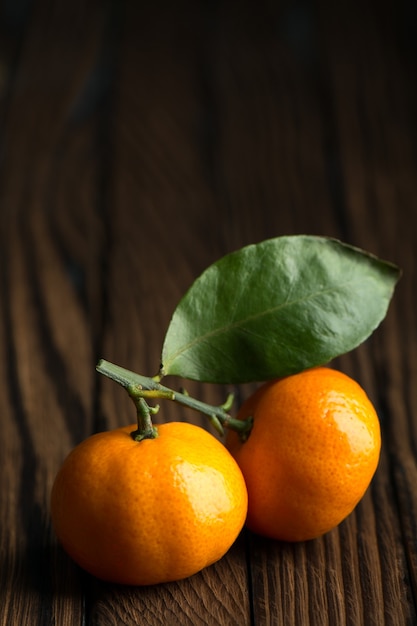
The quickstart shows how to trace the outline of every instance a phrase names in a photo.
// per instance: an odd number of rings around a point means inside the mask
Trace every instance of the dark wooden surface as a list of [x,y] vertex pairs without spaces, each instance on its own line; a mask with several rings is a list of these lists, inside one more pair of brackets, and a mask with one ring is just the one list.
[[[395,2],[201,2],[107,2],[7,0],[0,8],[0,468],[0,624],[5,625],[239,625],[416,625],[417,575],[417,325],[415,248],[417,241],[416,7],[412,0]],[[148,375],[156,373],[164,334],[174,307],[194,278],[209,264],[232,249],[269,237],[294,233],[333,235],[399,264],[405,270],[386,320],[367,343],[335,364],[363,384],[380,414],[384,444],[377,474],[363,501],[341,526],[319,540],[295,545],[275,542],[244,532],[223,560],[188,580],[151,588],[123,588],[102,583],[81,572],[57,546],[49,521],[49,495],[54,475],[69,449],[94,431],[132,422],[132,408],[122,389],[94,373],[99,356]],[[203,400],[220,403],[228,389],[194,384],[190,390]],[[162,419],[188,419],[208,426],[201,417],[164,404]],[[251,389],[243,387],[234,391],[241,400]]]

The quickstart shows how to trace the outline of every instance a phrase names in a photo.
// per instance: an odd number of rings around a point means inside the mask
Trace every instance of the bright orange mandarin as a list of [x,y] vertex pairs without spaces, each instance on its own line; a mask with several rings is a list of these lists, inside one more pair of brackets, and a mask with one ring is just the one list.
[[237,433],[230,431],[225,443],[239,464],[245,478],[249,498],[247,526],[257,533],[282,540],[297,541],[310,539],[320,536],[339,524],[354,508],[365,492],[377,468],[381,444],[379,421],[374,408],[364,391],[353,379],[331,368],[319,367],[264,384],[241,408],[238,417],[243,420],[252,415],[255,423],[247,441],[242,444]]
[[243,526],[247,510],[247,493],[243,477],[236,463],[223,444],[202,428],[186,423],[169,423],[157,426],[159,437],[137,442],[129,434],[137,429],[136,425],[94,435],[77,446],[68,456],[57,475],[51,494],[51,512],[54,529],[65,550],[84,569],[101,579],[118,583],[136,585],[149,585],[188,577],[221,558],[233,543]]

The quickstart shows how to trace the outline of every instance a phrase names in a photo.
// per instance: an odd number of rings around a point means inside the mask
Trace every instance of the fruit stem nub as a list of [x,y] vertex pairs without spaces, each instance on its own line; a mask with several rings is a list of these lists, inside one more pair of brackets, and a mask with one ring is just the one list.
[[155,413],[158,409],[154,409],[148,405],[144,398],[137,394],[136,387],[134,385],[127,387],[127,390],[136,407],[137,413],[138,430],[131,432],[131,437],[136,441],[141,441],[145,439],[155,439],[158,435],[157,428],[152,425],[151,413]]

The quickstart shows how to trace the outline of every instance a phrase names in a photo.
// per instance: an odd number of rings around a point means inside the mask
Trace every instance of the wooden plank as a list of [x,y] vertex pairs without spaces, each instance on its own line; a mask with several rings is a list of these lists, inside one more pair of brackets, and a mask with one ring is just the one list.
[[[365,143],[371,136],[351,124],[357,122],[350,106],[359,100],[370,116],[377,97],[380,111],[379,121],[390,119],[384,95],[361,83],[352,91],[352,82],[361,72],[365,49],[383,44],[361,13],[360,21],[348,4],[345,16],[335,9],[334,14],[344,25],[346,36],[338,41],[340,24],[333,22],[327,5],[323,7],[319,30],[315,30],[314,16],[307,7],[272,11],[259,23],[259,14],[232,11],[221,18],[222,29],[214,38],[218,47],[214,50],[220,120],[226,120],[216,160],[235,223],[252,218],[250,233],[265,236],[260,223],[263,213],[252,207],[269,206],[268,227],[270,232],[320,232],[337,236],[399,262],[397,240],[392,237],[392,212],[396,210],[398,222],[410,215],[410,204],[401,211],[388,200],[385,211],[376,218],[373,205],[365,195],[359,205],[357,195],[368,188],[350,176],[349,166],[359,176],[369,170],[369,162],[359,163],[353,150],[359,146],[374,151],[381,139],[377,127],[371,137],[371,147]],[[288,554],[253,536],[251,556],[255,623],[313,623],[392,623],[406,623],[414,618],[414,605],[400,581],[414,576],[407,563],[413,551],[402,552],[402,529],[397,520],[397,503],[388,460],[389,451],[385,449],[374,487],[345,524],[322,540],[298,548],[304,556],[297,570],[301,593],[294,592],[294,572],[287,566]],[[380,414],[384,413],[375,384],[373,347],[376,339],[354,357],[340,360],[340,364],[359,380],[370,383],[366,387],[378,403]],[[414,460],[404,447],[405,438],[397,433],[395,448],[402,470],[398,493],[414,492]],[[405,98],[411,80],[404,77],[401,66],[388,64],[389,72],[382,79],[391,81],[391,71],[397,75],[396,93]],[[333,39],[318,59],[314,44],[323,27]],[[401,162],[408,174],[407,188],[414,187],[412,150],[408,149]],[[404,178],[396,168],[387,180],[382,169],[379,179],[384,186],[378,196],[385,197],[386,186]],[[369,74],[377,65],[382,51],[376,46],[369,64]],[[407,517],[407,535],[409,542],[414,535],[410,521],[414,518],[414,505]],[[403,122],[403,134],[415,124],[408,115]],[[293,39],[296,18],[304,40]],[[334,97],[338,108],[334,119],[328,117]],[[412,226],[405,248],[413,245],[415,234]],[[329,83],[325,74],[328,62],[332,69],[332,79]],[[362,40],[352,27],[356,22],[361,25]],[[410,269],[411,254],[407,249],[404,260]],[[283,593],[283,589],[292,589],[291,601]],[[277,596],[287,598],[287,604],[277,603]],[[278,46],[274,38],[278,30],[282,36]],[[405,416],[406,428],[410,428],[411,416]],[[386,351],[383,358],[389,364],[390,352]],[[414,100],[405,101],[411,112]],[[339,132],[346,144],[339,146]],[[382,331],[391,336],[387,323]],[[333,94],[333,85],[341,90]],[[402,151],[397,142],[396,154]]]
[[416,616],[415,522],[417,491],[416,486],[415,425],[409,382],[412,378],[411,363],[415,363],[415,292],[413,270],[416,230],[414,199],[416,194],[415,121],[416,88],[409,50],[403,47],[403,35],[406,29],[406,7],[400,3],[396,8],[387,5],[363,9],[358,20],[357,11],[347,4],[340,5],[336,14],[323,5],[322,18],[326,35],[324,55],[328,62],[330,83],[333,87],[335,128],[340,149],[349,232],[353,242],[398,263],[405,271],[387,318],[381,329],[370,341],[366,349],[367,385],[382,419],[384,449],[380,466],[373,488],[376,525],[384,612],[382,619],[395,624],[414,623]]
[[[94,190],[95,164],[91,160],[94,124],[77,127],[72,114],[74,99],[90,72],[99,41],[102,13],[91,3],[88,9],[70,3],[51,13],[50,3],[38,2],[33,8],[32,18],[25,34],[4,102],[2,132],[3,159],[1,181],[2,208],[0,218],[1,280],[1,376],[0,392],[2,400],[1,440],[7,444],[1,448],[1,525],[0,624],[58,623],[64,625],[82,622],[84,602],[82,582],[77,569],[58,547],[50,528],[49,496],[54,476],[65,455],[74,444],[91,432],[93,423],[94,373],[90,321],[80,288],[73,271],[77,258],[71,236],[63,247],[57,228],[63,212],[70,211],[73,223],[83,219],[86,206],[90,209],[96,201]],[[85,251],[94,233],[94,216],[81,234]],[[73,195],[74,205],[68,208],[67,194],[76,184],[78,193]],[[84,273],[97,273],[97,267],[84,263]],[[77,48],[73,46],[73,33],[77,33]],[[67,171],[71,171],[72,180],[68,180]]]
[[216,122],[212,149],[217,157],[213,161],[213,179],[216,183],[215,192],[226,201],[227,210],[223,216],[224,227],[232,242],[235,235],[237,246],[267,237],[304,232],[333,236],[340,234],[331,202],[326,158],[324,147],[326,139],[319,87],[309,59],[304,59],[300,50],[292,48],[291,33],[286,31],[298,10],[289,6],[263,6],[260,12],[248,2],[239,7],[227,3],[219,12],[206,59],[210,83],[212,115]]
[[[200,8],[181,4],[170,7],[141,8],[127,4],[120,56],[120,77],[114,135],[115,157],[112,186],[114,208],[109,215],[108,231],[111,236],[108,258],[107,311],[102,357],[146,375],[154,375],[159,368],[163,337],[176,303],[199,272],[218,257],[223,249],[218,233],[222,215],[208,188],[199,147],[201,116],[198,87],[199,51]],[[245,552],[238,543],[221,561],[185,581],[148,588],[121,588],[96,582],[92,590],[90,616],[92,624],[179,624],[249,624],[250,613]],[[135,411],[125,392],[105,379],[100,385],[100,410],[108,428],[135,420]],[[185,414],[174,405],[164,402],[156,420],[185,419],[208,427],[208,422],[193,412]],[[226,399],[225,391],[189,384],[188,392],[208,402],[221,403]]]
[[[279,7],[258,14],[253,7],[245,5],[246,11],[225,11],[219,19],[219,30],[213,34],[212,63],[214,97],[221,136],[216,147],[216,180],[221,182],[221,192],[228,200],[229,229],[240,244],[270,236],[303,232],[340,236],[339,222],[331,203],[326,146],[325,122],[320,99],[321,95],[316,76],[308,58],[300,57],[301,51],[292,47],[292,41],[282,36],[277,46],[277,32],[291,22],[295,16]],[[290,545],[250,536],[251,588],[254,624],[268,624],[345,623],[342,551],[337,531],[325,539],[305,544]],[[359,603],[356,594],[353,603]]]
[[[388,7],[358,9],[349,3],[317,5],[317,14],[305,5],[197,4],[179,2],[175,7],[69,3],[38,2],[24,39],[12,83],[2,83],[1,128],[4,156],[0,185],[0,364],[1,440],[1,514],[0,624],[19,623],[161,624],[413,624],[416,620],[416,435],[414,379],[417,365],[414,266],[417,223],[415,216],[416,178],[414,65],[403,44],[401,15]],[[362,348],[335,363],[363,383],[381,414],[384,442],[380,466],[371,488],[353,515],[336,530],[312,543],[292,545],[269,541],[245,531],[224,559],[188,580],[141,590],[104,584],[81,573],[62,552],[50,531],[48,498],[53,477],[67,450],[93,430],[133,421],[135,413],[124,391],[93,373],[99,355],[151,376],[157,370],[164,332],[177,301],[201,270],[226,251],[266,237],[297,232],[313,232],[341,237],[399,263],[406,270],[388,317],[376,335]],[[222,403],[228,389],[189,384],[190,393],[208,402]],[[164,404],[160,420],[186,419],[208,426],[201,417]],[[236,388],[238,403],[248,395],[253,386]],[[14,41],[1,48],[8,56],[20,48]]]
[[[331,106],[330,93],[323,92],[321,70],[313,67],[287,31],[288,40],[276,49],[272,24],[291,24],[294,14],[270,11],[261,19],[245,4],[238,12],[230,5],[214,14],[200,60],[204,90],[203,111],[211,125],[205,136],[206,185],[194,162],[191,170],[210,206],[210,192],[216,199],[216,206],[221,207],[220,232],[225,250],[274,234],[307,231],[354,238],[355,215],[360,215],[356,228],[362,235],[362,245],[372,249],[376,241],[363,226],[370,217],[366,212],[347,214],[341,178],[345,170],[335,171],[333,150],[337,150],[336,136],[326,117]],[[399,582],[408,571],[401,549],[401,530],[396,521],[396,505],[385,451],[375,489],[367,495],[353,516],[338,530],[316,543],[297,547],[297,568],[280,547],[271,548],[271,543],[251,537],[253,611],[255,622],[274,623],[291,615],[295,623],[304,623],[308,614],[312,622],[325,614],[330,625],[336,618],[342,623],[381,623],[385,615],[397,615],[398,622],[413,614]],[[175,89],[189,89],[190,77],[184,76],[184,68],[191,68],[185,58],[179,75],[175,57],[167,57],[174,47],[168,33],[168,43],[158,49],[166,65],[153,69],[133,117],[123,110],[124,123],[134,129],[147,151],[147,159],[140,163],[148,174],[124,184],[123,201],[128,202],[126,188],[142,203],[141,224],[145,231],[150,208],[158,203],[147,196],[157,195],[162,185],[176,195],[178,191],[171,177],[163,177],[161,160],[176,145],[183,158],[192,163],[193,145],[183,145],[180,133],[172,142],[174,124],[184,123],[169,96],[170,75],[180,76]],[[125,147],[123,175],[125,179],[133,161],[144,158],[137,140],[133,139],[130,148]],[[367,355],[362,366],[354,360],[341,362],[360,378],[373,378],[373,368]],[[192,120],[198,114],[198,103],[184,90],[181,101],[194,106],[186,112]],[[136,70],[147,78],[150,66],[143,67],[134,49],[127,57],[136,58]],[[146,340],[132,337],[132,344],[154,348],[150,330]],[[132,235],[117,221],[121,241],[129,245]],[[177,263],[187,238],[177,242],[172,264]],[[378,505],[389,515],[384,524],[376,520],[375,509]],[[139,364],[146,357],[131,355],[125,346],[126,361]],[[164,240],[162,230],[154,229],[154,249]],[[126,303],[126,288],[118,284],[122,294],[116,300]],[[152,99],[158,107],[158,118],[152,118]],[[139,272],[140,262],[136,260],[129,268],[136,266],[145,286],[147,279]],[[187,37],[182,37],[182,46],[195,46]],[[149,245],[137,227],[142,247]],[[392,487],[383,498],[382,484]],[[146,305],[132,302],[131,311]],[[146,49],[146,35],[140,32],[142,45]],[[159,225],[166,216],[159,207]],[[285,599],[284,607],[277,600],[277,595]],[[162,338],[163,333],[160,328],[155,335]],[[131,220],[126,228],[132,231]]]

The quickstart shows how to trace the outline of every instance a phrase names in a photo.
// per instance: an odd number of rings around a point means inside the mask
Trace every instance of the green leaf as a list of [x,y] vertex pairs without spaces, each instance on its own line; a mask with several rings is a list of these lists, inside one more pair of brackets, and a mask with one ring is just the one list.
[[206,269],[195,281],[179,303],[173,315],[163,344],[161,375],[170,374],[200,381],[218,383],[237,383],[261,381],[297,372],[310,367],[327,363],[332,359],[355,348],[369,336],[384,318],[400,272],[397,267],[359,249],[331,238],[301,235],[280,237],[245,247],[224,257]]

